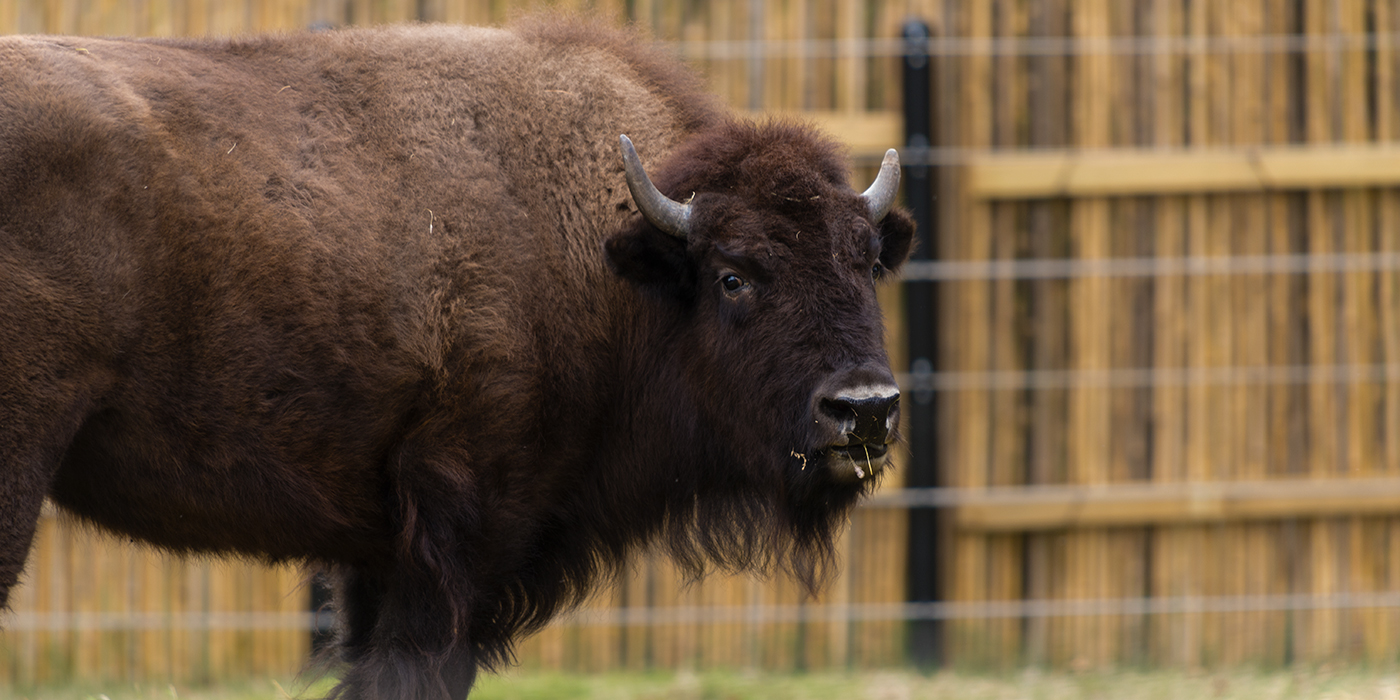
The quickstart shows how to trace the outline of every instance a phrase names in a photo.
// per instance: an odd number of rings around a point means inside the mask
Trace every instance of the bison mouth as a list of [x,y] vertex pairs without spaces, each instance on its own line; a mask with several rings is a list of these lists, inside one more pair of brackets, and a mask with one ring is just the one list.
[[824,451],[828,467],[833,475],[838,481],[855,482],[873,477],[883,469],[887,460],[888,445],[880,443],[872,444],[855,441],[846,444],[831,446]]

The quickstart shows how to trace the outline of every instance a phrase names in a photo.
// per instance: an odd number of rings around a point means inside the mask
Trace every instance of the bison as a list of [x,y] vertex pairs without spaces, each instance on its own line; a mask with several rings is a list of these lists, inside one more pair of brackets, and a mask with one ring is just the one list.
[[504,29],[415,26],[226,40],[108,40],[34,36],[0,38],[0,605],[20,576],[45,497],[87,522],[176,552],[233,553],[315,566],[333,579],[343,673],[334,698],[465,698],[478,671],[509,660],[512,640],[543,625],[642,547],[657,542],[686,569],[785,566],[813,585],[830,559],[834,533],[885,463],[896,432],[898,392],[884,348],[875,285],[908,257],[914,224],[893,202],[900,172],[893,150],[867,192],[851,190],[843,149],[803,123],[750,121],[726,112],[679,63],[632,34],[571,20],[535,19]]

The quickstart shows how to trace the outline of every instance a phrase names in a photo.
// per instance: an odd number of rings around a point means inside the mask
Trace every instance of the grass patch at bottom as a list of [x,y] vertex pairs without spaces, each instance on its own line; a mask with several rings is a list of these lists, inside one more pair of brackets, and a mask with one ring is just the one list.
[[1400,669],[1386,669],[1291,669],[1275,671],[1235,670],[1212,672],[1156,671],[1098,671],[1079,673],[1028,669],[999,673],[978,673],[951,671],[925,674],[904,670],[784,674],[731,672],[629,673],[579,674],[515,671],[504,675],[483,678],[472,700],[1008,700],[1323,700],[1400,700]]
[[[471,700],[1178,700],[1400,700],[1400,669],[1323,669],[1239,670],[1208,672],[1156,671],[1096,671],[1077,673],[1028,669],[1001,673],[941,672],[928,675],[906,670],[805,673],[704,672],[570,673],[514,670],[499,676],[483,675]],[[333,685],[333,679],[322,679],[309,687],[291,680],[265,679],[203,688],[176,684],[115,682],[0,689],[0,700],[285,700],[290,697],[319,698]]]

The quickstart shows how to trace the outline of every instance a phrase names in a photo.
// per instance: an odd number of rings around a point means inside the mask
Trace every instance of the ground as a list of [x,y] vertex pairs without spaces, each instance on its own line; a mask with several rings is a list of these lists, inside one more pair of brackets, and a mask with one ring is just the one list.
[[[1387,700],[1400,700],[1400,668],[1335,670],[1323,668],[1267,671],[1126,671],[1073,673],[1024,670],[1000,674],[947,672],[926,675],[905,671],[793,674],[726,672],[687,673],[571,674],[516,672],[483,680],[471,700],[1014,700]],[[73,685],[22,689],[0,688],[0,700],[285,700],[290,697],[315,698],[330,685],[327,680],[308,688],[294,680],[267,680],[209,688],[178,687],[167,684],[114,683],[86,686]]]

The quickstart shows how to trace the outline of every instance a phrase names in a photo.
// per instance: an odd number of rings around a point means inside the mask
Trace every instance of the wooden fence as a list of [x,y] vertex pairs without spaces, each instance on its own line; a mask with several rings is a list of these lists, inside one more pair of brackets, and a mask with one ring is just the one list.
[[[1400,197],[1385,177],[1315,183],[1270,180],[1259,154],[1303,153],[1319,169],[1366,170],[1340,144],[1371,154],[1397,138],[1397,6],[1385,1],[1038,2],[958,2],[938,17],[936,35],[973,40],[988,48],[940,60],[942,143],[977,150],[1053,149],[1036,157],[1086,158],[1087,172],[1125,158],[1136,166],[1076,189],[1074,173],[1021,161],[1012,182],[994,177],[998,159],[973,157],[946,180],[938,255],[944,260],[1192,258],[1374,255],[1400,250]],[[1109,489],[1113,485],[1392,477],[1400,472],[1400,381],[1382,369],[1400,360],[1400,279],[1393,264],[1338,271],[1126,276],[989,277],[944,283],[943,370],[973,380],[941,395],[948,483],[975,489],[1033,484]],[[1200,521],[1167,512],[1096,524],[1052,519],[1028,531],[1000,531],[968,522],[951,534],[946,592],[954,600],[1317,595],[1400,589],[1400,519],[1386,514],[1345,515],[1301,508],[1264,518]],[[958,621],[948,627],[950,652],[964,662],[1088,665],[1131,663],[1203,664],[1341,660],[1394,661],[1400,645],[1397,611],[1365,608]],[[1214,177],[1229,169],[1220,154],[1247,162],[1255,178]],[[1108,372],[1145,369],[1135,381],[1102,381]],[[1172,172],[1171,158],[1196,169],[1185,181]],[[993,386],[999,371],[1027,380]],[[1139,175],[1154,184],[1119,187]]]
[[290,567],[270,568],[245,561],[173,557],[102,533],[60,516],[47,509],[26,569],[26,581],[11,594],[12,616],[4,619],[7,629],[0,633],[0,682],[21,685],[69,679],[204,682],[251,675],[289,676],[299,671],[307,659],[311,640],[308,630],[309,598],[301,573]]
[[[833,0],[597,1],[573,9],[641,24],[693,61],[714,88],[739,110],[801,111],[837,132],[861,159],[900,142],[897,39],[903,19],[922,16],[932,27],[937,134],[924,157],[938,167],[937,265],[920,268],[938,283],[940,354],[931,381],[937,395],[941,482],[960,491],[943,521],[943,592],[949,602],[1250,599],[1296,601],[1400,592],[1400,495],[1400,264],[1400,178],[1393,155],[1400,132],[1400,6],[1377,0],[953,0],[918,2]],[[589,604],[595,609],[751,608],[754,620],[556,625],[521,645],[526,667],[590,669],[695,666],[806,668],[890,665],[905,659],[900,621],[762,620],[770,608],[897,602],[904,598],[907,517],[900,509],[859,510],[843,542],[844,572],[820,601],[804,601],[790,582],[718,577],[686,588],[663,560],[647,559]],[[949,661],[961,664],[1043,663],[1079,667],[1126,663],[1178,665],[1397,660],[1400,608],[1288,605],[1234,609],[1125,608],[1110,614],[952,616],[943,629]],[[499,22],[523,6],[506,2],[396,1],[0,0],[0,31],[149,35],[210,34],[408,20]],[[9,631],[0,636],[0,678],[40,679],[68,672],[182,678],[291,669],[305,652],[289,631],[220,630],[192,624],[178,631]],[[94,610],[97,594],[69,593],[51,561],[112,562],[120,568],[88,580],[158,582],[109,595],[135,611],[302,610],[306,594],[290,572],[172,561],[120,545],[77,551],[60,523],[46,522],[16,611]],[[265,590],[264,608],[207,593],[239,576]],[[220,660],[274,645],[283,644],[282,666]],[[991,261],[1065,262],[1054,274],[1030,266],[998,268]],[[897,367],[908,366],[897,321],[890,346]],[[902,314],[898,288],[883,297],[892,322]],[[885,490],[903,485],[897,470]]]

